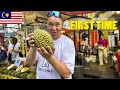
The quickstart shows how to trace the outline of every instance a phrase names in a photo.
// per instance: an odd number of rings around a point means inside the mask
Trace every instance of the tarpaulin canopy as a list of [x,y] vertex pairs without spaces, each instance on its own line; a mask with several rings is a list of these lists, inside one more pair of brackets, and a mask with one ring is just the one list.
[[61,11],[62,14],[71,15],[69,16],[74,15],[85,14],[94,12],[96,11]]

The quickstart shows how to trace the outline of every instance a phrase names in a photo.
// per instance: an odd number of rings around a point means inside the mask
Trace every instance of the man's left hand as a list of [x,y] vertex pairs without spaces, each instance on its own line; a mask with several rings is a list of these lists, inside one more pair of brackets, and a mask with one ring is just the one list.
[[51,58],[54,53],[53,49],[49,46],[45,49],[44,47],[40,48],[37,49],[40,54],[45,58],[48,60],[50,58]]

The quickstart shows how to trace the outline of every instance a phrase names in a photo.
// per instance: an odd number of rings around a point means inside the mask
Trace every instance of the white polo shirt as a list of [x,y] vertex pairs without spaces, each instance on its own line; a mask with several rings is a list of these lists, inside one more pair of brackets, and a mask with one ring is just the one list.
[[[13,49],[14,46],[14,50],[19,51],[20,49],[20,44],[18,43],[17,42],[15,46],[13,45],[12,44],[10,50]],[[19,53],[15,52],[12,52],[12,61],[15,61],[17,56],[18,57],[19,57]]]
[[[62,62],[64,62],[67,66],[71,73],[72,74],[74,73],[75,57],[75,49],[73,41],[66,36],[64,35],[62,35],[59,39],[55,40],[54,41],[54,45],[55,51],[54,56],[59,60]],[[37,55],[36,60],[38,60],[37,69],[37,79],[61,79],[61,77],[57,71],[50,65],[50,63],[37,52]]]

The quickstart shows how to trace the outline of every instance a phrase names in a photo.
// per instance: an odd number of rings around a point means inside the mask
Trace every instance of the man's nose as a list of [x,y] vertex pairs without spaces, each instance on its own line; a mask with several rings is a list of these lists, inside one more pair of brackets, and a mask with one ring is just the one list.
[[54,30],[56,30],[56,26],[55,25],[51,28]]

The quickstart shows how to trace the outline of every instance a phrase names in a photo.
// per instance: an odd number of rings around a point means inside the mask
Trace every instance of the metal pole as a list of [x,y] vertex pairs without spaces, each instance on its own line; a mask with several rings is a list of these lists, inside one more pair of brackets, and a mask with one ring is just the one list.
[[26,52],[24,53],[27,53],[27,39],[26,41],[28,33],[27,31],[27,27],[26,26],[25,33],[25,50]]
[[79,53],[80,51],[80,29],[79,31]]
[[25,32],[24,36],[25,38],[24,42],[25,48],[24,46],[25,50],[25,58],[26,56],[27,50],[26,46],[27,48],[27,41],[26,43],[27,39],[26,41],[27,37],[27,28],[26,24],[27,24],[25,13],[24,11],[24,24],[25,24],[24,28]]
[[88,29],[88,45],[90,45],[90,29]]
[[120,39],[120,28],[119,31],[119,35],[118,33],[119,37],[119,41]]
[[76,48],[76,40],[75,33],[75,29],[74,32],[74,40],[75,50]]

